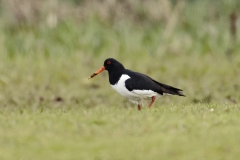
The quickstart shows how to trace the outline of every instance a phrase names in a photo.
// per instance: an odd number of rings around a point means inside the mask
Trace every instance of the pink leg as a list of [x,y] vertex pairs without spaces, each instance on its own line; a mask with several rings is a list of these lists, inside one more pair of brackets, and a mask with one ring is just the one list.
[[140,104],[138,104],[138,105],[138,109],[140,112],[141,108]]
[[154,95],[152,98],[151,96],[152,100],[150,104],[149,104],[148,108],[152,108],[151,107],[154,102],[156,98]]

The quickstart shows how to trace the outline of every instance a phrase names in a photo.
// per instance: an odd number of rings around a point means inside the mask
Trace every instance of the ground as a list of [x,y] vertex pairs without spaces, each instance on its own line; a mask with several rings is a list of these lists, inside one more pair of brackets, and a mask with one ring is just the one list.
[[1,147],[0,151],[1,159],[41,159],[45,158],[56,159],[160,159],[237,159],[239,156],[239,134],[240,130],[236,126],[240,123],[239,116],[239,106],[226,104],[224,105],[194,104],[196,105],[171,105],[155,106],[151,110],[145,109],[139,112],[134,108],[124,108],[120,106],[99,106],[95,108],[89,108],[75,107],[67,108],[63,107],[56,109],[47,109],[31,111],[27,110],[11,109],[6,109],[1,111]]

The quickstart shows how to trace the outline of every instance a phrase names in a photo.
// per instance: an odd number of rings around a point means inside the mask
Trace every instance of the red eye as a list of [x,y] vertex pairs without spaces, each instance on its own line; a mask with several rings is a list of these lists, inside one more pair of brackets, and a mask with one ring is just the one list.
[[111,64],[111,61],[107,61],[107,64]]

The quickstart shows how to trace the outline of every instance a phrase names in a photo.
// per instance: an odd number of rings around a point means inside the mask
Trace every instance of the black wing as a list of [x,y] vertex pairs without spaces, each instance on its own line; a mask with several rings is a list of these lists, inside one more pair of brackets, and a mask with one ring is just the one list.
[[125,84],[127,89],[130,91],[135,90],[133,89],[142,90],[151,90],[160,94],[163,95],[163,93],[175,95],[184,96],[182,93],[182,90],[165,84],[158,82],[147,76],[143,74],[136,72],[134,72],[130,70],[125,70],[125,74],[128,74],[131,78],[126,80]]

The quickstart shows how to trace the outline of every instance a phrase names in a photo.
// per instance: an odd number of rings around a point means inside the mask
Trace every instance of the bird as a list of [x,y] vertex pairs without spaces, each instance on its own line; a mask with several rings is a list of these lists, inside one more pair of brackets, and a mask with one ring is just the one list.
[[113,89],[114,89],[121,95],[128,98],[133,103],[137,104],[137,109],[141,111],[141,105],[143,100],[150,99],[152,100],[147,108],[151,108],[157,97],[159,97],[165,94],[182,96],[186,96],[182,93],[184,91],[183,90],[161,83],[144,74],[137,72],[135,72],[125,68],[120,62],[113,58],[107,58],[104,62],[103,66],[91,75],[88,79],[90,79],[94,77],[100,73],[105,70],[108,71],[109,82]]

